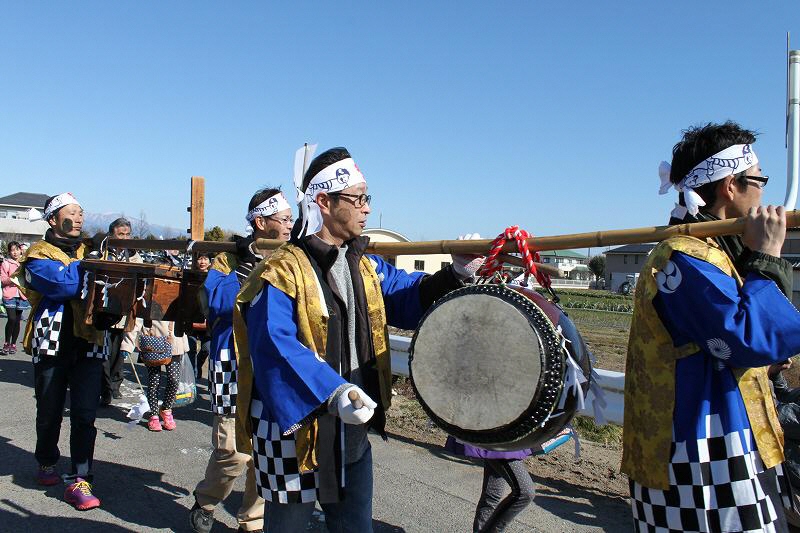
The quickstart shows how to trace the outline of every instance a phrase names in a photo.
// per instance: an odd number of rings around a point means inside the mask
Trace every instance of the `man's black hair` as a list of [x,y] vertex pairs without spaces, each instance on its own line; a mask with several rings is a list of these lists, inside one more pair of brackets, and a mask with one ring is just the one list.
[[108,231],[109,235],[113,234],[115,229],[120,227],[124,227],[131,228],[131,223],[127,218],[121,217],[116,219],[109,224]]
[[336,147],[325,151],[314,158],[304,176],[302,188],[305,191],[313,177],[325,168],[337,162],[352,157],[345,147]]
[[[731,146],[738,144],[751,144],[755,142],[757,133],[743,128],[738,124],[732,121],[727,121],[722,124],[710,123],[700,126],[690,127],[682,132],[683,138],[674,146],[670,177],[671,182],[677,184],[698,164],[709,157]],[[703,185],[695,190],[707,204],[701,210],[711,209],[716,200],[716,192],[719,181]]]

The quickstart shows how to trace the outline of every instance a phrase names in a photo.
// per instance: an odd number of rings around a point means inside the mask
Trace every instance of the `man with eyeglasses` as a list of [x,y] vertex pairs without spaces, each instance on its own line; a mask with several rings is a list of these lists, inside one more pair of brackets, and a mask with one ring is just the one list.
[[238,369],[237,358],[233,342],[233,309],[236,296],[245,280],[256,264],[272,252],[256,248],[257,239],[277,239],[288,241],[293,223],[291,206],[277,187],[258,190],[251,198],[246,219],[253,232],[248,238],[235,237],[237,253],[223,253],[216,256],[204,284],[204,290],[207,303],[207,321],[211,334],[211,348],[209,362],[211,409],[214,414],[212,437],[213,450],[203,479],[194,490],[195,502],[190,514],[190,521],[193,532],[208,533],[213,525],[213,512],[216,506],[229,495],[238,476],[246,469],[246,483],[242,503],[237,514],[240,532],[262,531],[264,502],[258,493],[252,456],[236,451],[235,421],[238,385],[237,381]]
[[662,195],[672,186],[679,191],[679,201],[672,213],[671,224],[747,217],[743,235],[703,240],[686,236],[674,236],[658,244],[647,259],[637,287],[626,365],[625,404],[622,471],[629,476],[635,531],[787,531],[781,496],[787,485],[782,473],[783,439],[765,368],[800,352],[800,314],[786,297],[792,289],[792,265],[779,257],[787,226],[783,207],[761,206],[762,190],[767,182],[753,148],[755,134],[732,122],[689,128],[673,149],[672,165],[661,163]]
[[265,517],[265,532],[304,531],[319,500],[330,532],[372,532],[373,459],[367,431],[373,429],[385,438],[385,414],[391,400],[391,366],[387,324],[413,330],[424,312],[437,298],[458,287],[480,267],[483,258],[455,255],[453,264],[432,275],[397,270],[381,258],[363,253],[370,239],[361,236],[371,209],[366,180],[345,148],[333,148],[316,157],[305,172],[296,169],[295,183],[300,195],[301,214],[289,244],[258,265],[241,290],[234,315],[236,346],[241,365],[237,417],[237,443],[240,450],[253,450],[261,495],[269,502]]

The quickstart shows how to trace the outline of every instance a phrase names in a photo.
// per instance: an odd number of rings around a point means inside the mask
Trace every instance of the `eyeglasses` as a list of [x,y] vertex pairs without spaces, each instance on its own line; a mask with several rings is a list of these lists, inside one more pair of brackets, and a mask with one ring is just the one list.
[[366,204],[370,204],[372,196],[364,193],[357,195],[349,194],[338,192],[333,193],[328,193],[329,196],[339,196],[344,197],[353,198],[352,204],[357,208],[361,208]]
[[764,189],[768,182],[769,176],[751,176],[743,175],[742,178],[744,184],[749,185],[753,185],[760,189]]
[[289,216],[278,218],[271,216],[266,217],[269,218],[274,221],[278,222],[284,225],[289,225],[289,226],[293,225],[294,221],[293,217]]

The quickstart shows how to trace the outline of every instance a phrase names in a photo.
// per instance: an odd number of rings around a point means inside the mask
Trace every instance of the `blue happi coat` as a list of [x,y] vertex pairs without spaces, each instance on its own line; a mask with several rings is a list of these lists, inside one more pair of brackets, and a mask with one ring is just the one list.
[[[284,293],[266,283],[262,296],[252,302],[246,314],[248,338],[253,366],[255,388],[254,397],[263,401],[265,408],[262,414],[262,419],[276,422],[283,433],[297,425],[328,399],[333,392],[346,381],[332,367],[298,340],[298,331],[295,319],[297,313],[295,302]],[[388,324],[403,329],[415,329],[423,313],[419,295],[419,284],[425,275],[421,272],[408,273],[391,265],[378,256],[368,256],[380,280]]]
[[[292,245],[279,250],[264,266],[258,277],[253,272],[239,296],[240,307],[247,326],[246,335],[253,375],[250,414],[252,422],[252,442],[259,492],[266,500],[277,503],[337,501],[338,496],[329,491],[346,490],[344,473],[346,429],[338,417],[327,417],[327,401],[338,388],[347,382],[333,362],[349,355],[338,342],[328,343],[330,333],[341,326],[342,340],[347,338],[345,307],[334,301],[326,278],[315,272],[305,252]],[[386,323],[404,329],[415,329],[425,308],[436,298],[460,284],[449,270],[428,276],[421,272],[409,273],[398,269],[376,256],[362,256],[353,250],[361,278],[353,277],[353,290],[363,281],[362,295],[366,302],[355,300],[356,339],[373,339],[368,345],[359,344],[360,370],[378,370],[363,386],[379,405],[370,423],[383,418],[390,396],[390,374]],[[310,334],[315,345],[325,345],[325,359],[299,340]],[[319,468],[302,468],[311,457],[319,458]],[[325,324],[328,336],[316,337],[317,324]],[[330,441],[323,438],[323,426],[331,428]],[[381,432],[383,421],[372,425]],[[361,353],[364,348],[374,350],[373,354]],[[303,298],[303,308],[299,307],[298,298]],[[323,251],[320,257],[332,257]]]
[[[87,342],[85,351],[81,347],[81,355],[105,360],[108,356],[105,340],[105,334],[84,323],[85,317],[84,313],[85,305],[81,300],[85,290],[86,276],[81,262],[67,257],[63,252],[45,241],[39,241],[30,248],[21,264],[24,280],[22,280],[28,297],[32,305],[31,315],[28,321],[24,343],[26,351],[30,353],[35,364],[44,357],[55,357],[61,348],[64,336],[80,338]],[[78,258],[82,258],[86,248],[82,244],[77,253]],[[65,323],[65,315],[73,317]]]
[[217,257],[209,270],[203,287],[207,301],[207,322],[211,339],[209,359],[209,376],[211,384],[211,411],[218,415],[231,415],[236,413],[237,379],[237,364],[233,341],[233,311],[237,294],[240,288],[240,283],[236,274],[237,258],[231,254],[222,254]]
[[[759,452],[738,379],[740,369],[764,367],[800,353],[800,314],[774,282],[758,272],[749,272],[741,285],[715,265],[676,250],[655,277],[658,291],[653,301],[653,307],[676,347],[695,344],[700,350],[675,361],[675,379],[672,446],[669,465],[669,490],[649,488],[631,479],[631,501],[636,531],[782,531],[782,508],[779,469],[766,469]],[[759,421],[760,431],[769,431],[765,421]]]

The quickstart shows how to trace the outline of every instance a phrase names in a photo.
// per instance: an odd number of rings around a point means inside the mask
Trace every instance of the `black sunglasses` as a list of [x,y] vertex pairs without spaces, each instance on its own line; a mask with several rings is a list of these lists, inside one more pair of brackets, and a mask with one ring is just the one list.
[[[739,180],[742,184],[748,185],[752,184],[760,189],[764,189],[768,182],[770,176],[752,176],[742,175]],[[755,182],[757,183],[750,183]]]

